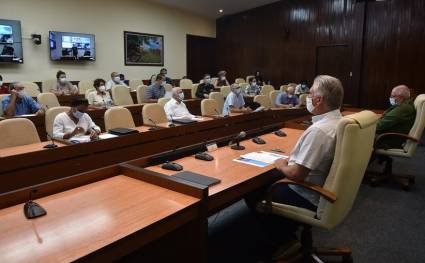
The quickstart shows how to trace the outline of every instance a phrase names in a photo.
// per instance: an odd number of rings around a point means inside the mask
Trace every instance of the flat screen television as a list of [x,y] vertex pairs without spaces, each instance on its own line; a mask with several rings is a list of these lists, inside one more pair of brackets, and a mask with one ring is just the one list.
[[21,34],[21,25],[20,21],[0,19],[0,63],[23,63],[22,37]]
[[51,60],[56,61],[95,61],[95,36],[92,34],[75,33],[67,32],[50,31],[49,34],[50,56]]

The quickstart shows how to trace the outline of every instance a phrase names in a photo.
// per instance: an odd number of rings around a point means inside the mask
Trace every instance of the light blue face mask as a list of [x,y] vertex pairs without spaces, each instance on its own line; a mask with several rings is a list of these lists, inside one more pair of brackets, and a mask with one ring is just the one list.
[[73,112],[73,116],[78,119],[79,119],[85,114],[83,112],[77,111],[75,112]]
[[392,106],[396,106],[397,104],[395,98],[391,97],[390,96],[389,102],[390,100],[390,103]]

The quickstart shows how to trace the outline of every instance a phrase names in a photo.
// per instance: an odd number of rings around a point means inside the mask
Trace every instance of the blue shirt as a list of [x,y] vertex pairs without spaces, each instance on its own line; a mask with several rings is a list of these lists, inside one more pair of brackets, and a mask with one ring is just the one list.
[[[33,114],[40,110],[40,105],[31,97],[26,95],[18,101],[18,98],[16,101],[15,112],[15,116],[17,116],[29,114]],[[3,112],[6,112],[7,108],[10,102],[11,96],[12,95],[10,95],[3,98],[2,103]]]
[[231,92],[226,98],[223,108],[223,114],[224,116],[229,115],[230,111],[230,106],[232,106],[237,109],[241,109],[245,104],[242,94],[237,95],[233,92]]
[[166,92],[164,87],[162,86],[156,85],[158,84],[154,84],[150,86],[146,89],[145,96],[145,100],[154,99],[158,99],[164,97],[164,96]]
[[293,94],[291,98],[289,98],[287,93],[285,92],[281,92],[276,98],[275,103],[276,105],[283,104],[287,105],[292,104],[294,106],[298,105],[298,98],[294,95]]

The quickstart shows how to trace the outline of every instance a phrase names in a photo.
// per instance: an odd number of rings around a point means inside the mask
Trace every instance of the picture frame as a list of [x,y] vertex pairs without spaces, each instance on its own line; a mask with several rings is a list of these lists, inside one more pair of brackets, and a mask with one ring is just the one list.
[[164,66],[164,36],[162,35],[124,31],[124,58],[126,66]]

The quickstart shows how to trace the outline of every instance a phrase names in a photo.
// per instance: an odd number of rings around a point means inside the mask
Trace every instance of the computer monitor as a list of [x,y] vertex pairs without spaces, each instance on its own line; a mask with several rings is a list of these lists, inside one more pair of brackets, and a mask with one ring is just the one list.
[[58,61],[95,61],[95,36],[92,34],[75,33],[67,32],[50,31],[49,34],[50,50],[50,54],[51,60]]
[[21,36],[21,25],[20,21],[0,19],[0,63],[23,63],[22,37]]
[[8,25],[4,25],[0,24],[0,43],[6,43],[13,44],[13,30],[12,26]]

